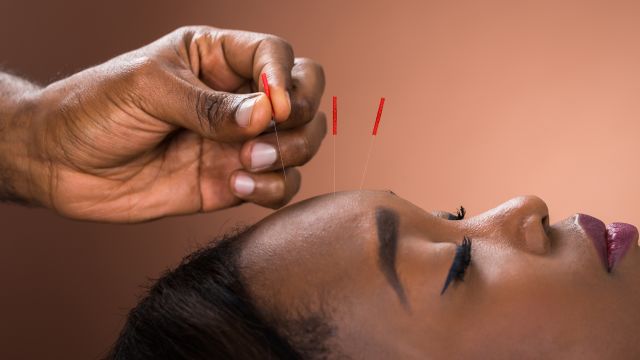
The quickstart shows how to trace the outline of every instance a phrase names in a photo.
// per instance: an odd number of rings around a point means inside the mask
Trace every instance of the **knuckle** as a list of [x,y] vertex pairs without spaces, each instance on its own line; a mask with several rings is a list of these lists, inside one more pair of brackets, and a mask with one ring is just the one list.
[[142,100],[147,98],[146,94],[157,91],[163,80],[163,71],[162,66],[158,60],[150,56],[142,55],[144,56],[137,56],[126,61],[119,65],[116,73],[113,77],[116,86],[121,97],[127,99],[141,108],[146,103]]
[[203,45],[211,44],[215,42],[216,34],[210,31],[195,31],[195,30],[191,32],[191,38],[193,41]]
[[322,65],[314,61],[313,66],[314,71],[318,74],[318,78],[324,83],[325,76],[324,69]]
[[272,208],[276,209],[284,207],[291,199],[291,197],[287,196],[284,194],[282,194],[282,196],[273,202],[272,203]]
[[186,25],[177,28],[171,33],[179,37],[183,37],[192,38],[197,35],[204,34],[209,34],[222,31],[221,29],[206,25]]
[[168,35],[174,42],[187,44],[191,42],[201,30],[196,26],[181,26],[173,31]]
[[293,48],[291,44],[289,42],[282,38],[278,36],[274,35],[267,35],[264,41],[269,44],[273,46],[284,50],[287,54],[291,55],[291,58],[293,55]]
[[320,133],[320,138],[325,138],[328,132],[328,128],[326,115],[322,112],[321,112],[317,114],[318,118],[318,125],[320,128],[319,135]]
[[161,69],[161,65],[159,60],[155,57],[146,55],[138,58],[133,61],[132,65],[138,74],[143,75],[147,75],[155,73]]
[[300,150],[303,163],[301,164],[304,164],[308,162],[313,156],[315,152],[310,139],[308,135],[306,135],[301,138],[301,148]]
[[266,190],[271,195],[267,201],[265,201],[265,205],[271,208],[276,209],[281,207],[287,204],[288,202],[286,189],[286,185],[283,177],[280,175],[277,181],[273,181]]
[[300,58],[296,58],[296,62],[317,72],[322,72],[324,71],[322,65],[318,62],[310,58],[304,57],[298,57]]
[[229,97],[223,95],[210,93],[203,90],[198,90],[196,94],[195,109],[197,118],[201,129],[207,132],[214,133],[218,132],[228,114],[233,112],[233,106],[229,100]]
[[305,97],[297,100],[297,108],[299,112],[299,116],[302,120],[304,124],[312,121],[315,114],[315,107],[313,101],[310,99]]
[[174,30],[173,33],[176,34],[180,35],[191,34],[195,33],[202,28],[198,26],[186,25],[185,26],[181,26]]
[[191,33],[193,30],[194,29],[190,26],[181,26],[177,28],[170,33],[169,36],[174,36],[179,38],[186,35],[187,34]]
[[132,59],[121,69],[120,75],[122,79],[127,82],[135,88],[142,88],[146,85],[153,79],[157,78],[158,74],[162,71],[160,62],[155,57],[143,55]]
[[177,28],[173,33],[178,39],[182,39],[182,41],[187,42],[193,41],[198,39],[202,39],[210,41],[214,39],[225,31],[214,27],[203,25],[188,25]]
[[309,72],[320,79],[324,79],[324,69],[322,65],[318,62],[310,58],[306,58],[296,58],[296,63],[303,68],[308,72]]

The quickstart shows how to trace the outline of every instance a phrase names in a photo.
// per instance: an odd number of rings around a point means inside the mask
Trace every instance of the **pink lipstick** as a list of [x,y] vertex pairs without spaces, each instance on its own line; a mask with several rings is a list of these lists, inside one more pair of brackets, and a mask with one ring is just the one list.
[[591,239],[607,271],[611,272],[616,264],[621,260],[632,244],[638,241],[638,231],[636,227],[632,225],[624,223],[614,223],[606,225],[600,220],[594,217],[583,214],[578,214],[578,223]]

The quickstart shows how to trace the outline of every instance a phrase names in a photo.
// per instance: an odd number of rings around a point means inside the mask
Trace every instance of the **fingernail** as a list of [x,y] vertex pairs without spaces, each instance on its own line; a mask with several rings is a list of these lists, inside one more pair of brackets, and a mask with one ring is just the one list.
[[270,166],[270,165],[274,164],[277,158],[277,153],[276,149],[272,146],[267,144],[261,143],[257,143],[253,145],[251,153],[251,168],[255,170],[258,169]]
[[250,177],[244,174],[237,174],[235,178],[234,183],[235,192],[240,195],[244,196],[248,196],[254,191],[255,185],[254,180]]
[[242,102],[240,106],[236,112],[236,120],[237,124],[241,127],[248,127],[250,123],[252,113],[257,97],[255,98],[248,99]]

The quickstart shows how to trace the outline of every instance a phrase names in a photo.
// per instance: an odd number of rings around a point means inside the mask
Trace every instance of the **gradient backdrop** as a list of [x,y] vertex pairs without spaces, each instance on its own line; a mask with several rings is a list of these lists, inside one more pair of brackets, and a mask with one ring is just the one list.
[[[552,223],[580,210],[606,220],[640,224],[639,176],[640,145],[637,141],[640,128],[640,2],[603,0],[501,1],[307,1],[292,0],[228,1],[85,1],[3,0],[0,4],[0,62],[4,68],[44,84],[149,42],[184,24],[204,24],[278,34],[291,42],[298,56],[312,57],[323,64],[328,79],[322,109],[330,114],[331,95],[340,96],[340,135],[337,141],[337,189],[342,190],[358,188],[379,98],[385,96],[387,101],[364,187],[391,190],[427,209],[453,210],[462,203],[472,216],[519,194],[536,194],[548,202]],[[46,210],[23,208],[7,204],[0,206],[0,359],[95,359],[104,355],[149,278],[155,278],[193,249],[237,223],[252,223],[269,212],[248,204],[228,211],[124,226],[84,223],[64,219]],[[303,169],[303,187],[295,201],[332,190],[332,145],[329,137],[315,159]]]

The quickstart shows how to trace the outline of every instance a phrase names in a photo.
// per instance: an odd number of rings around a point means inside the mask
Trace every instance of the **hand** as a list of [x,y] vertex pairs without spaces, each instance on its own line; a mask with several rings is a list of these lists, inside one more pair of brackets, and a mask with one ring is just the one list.
[[[135,222],[171,215],[207,212],[233,206],[246,201],[273,208],[285,205],[300,188],[300,173],[293,167],[305,164],[316,152],[326,132],[325,115],[316,113],[324,87],[323,69],[311,60],[295,58],[289,44],[279,38],[269,35],[204,27],[190,27],[180,29],[146,46],[52,84],[38,92],[30,106],[26,138],[30,175],[25,196],[72,218],[119,222]],[[260,76],[267,73],[271,92],[271,101],[264,95]],[[273,113],[277,125],[282,158],[278,156],[276,138],[270,125]],[[281,167],[281,160],[286,168],[286,182]]]

